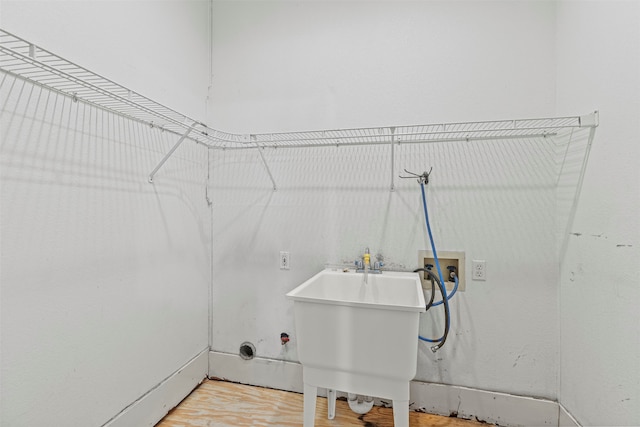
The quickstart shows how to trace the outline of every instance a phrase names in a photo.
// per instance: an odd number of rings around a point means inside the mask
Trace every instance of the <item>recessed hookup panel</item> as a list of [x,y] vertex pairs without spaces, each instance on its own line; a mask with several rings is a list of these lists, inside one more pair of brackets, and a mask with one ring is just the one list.
[[[446,280],[445,284],[448,291],[452,290],[455,284],[454,282],[449,280],[449,270],[446,268],[452,266],[456,268],[459,283],[458,286],[458,292],[464,292],[466,288],[465,267],[465,252],[457,251],[437,251],[437,255],[440,263],[441,270]],[[418,264],[421,268],[432,264],[434,273],[437,275],[437,269],[435,266],[435,259],[431,250],[418,250]],[[431,281],[425,280],[424,273],[420,272],[421,279],[424,287],[428,289]]]

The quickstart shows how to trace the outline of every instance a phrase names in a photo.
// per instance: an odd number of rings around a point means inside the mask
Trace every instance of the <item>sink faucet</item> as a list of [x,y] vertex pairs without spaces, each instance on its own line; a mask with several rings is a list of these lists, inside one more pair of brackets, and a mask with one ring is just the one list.
[[384,265],[381,261],[383,256],[379,254],[376,257],[377,261],[374,262],[373,267],[371,264],[371,257],[369,248],[367,247],[362,258],[355,261],[356,268],[356,272],[364,272],[364,283],[367,284],[368,282],[368,274],[380,274],[381,272],[380,268]]
[[363,258],[364,270],[364,285],[368,284],[368,274],[370,266],[370,255],[369,248],[367,247],[364,254]]

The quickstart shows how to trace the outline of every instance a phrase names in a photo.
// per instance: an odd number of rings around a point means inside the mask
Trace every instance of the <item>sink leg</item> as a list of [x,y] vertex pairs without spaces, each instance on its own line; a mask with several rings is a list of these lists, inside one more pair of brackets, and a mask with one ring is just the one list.
[[409,400],[393,400],[394,427],[409,427]]
[[316,402],[317,392],[317,387],[305,383],[303,391],[304,395],[304,418],[303,427],[314,427],[315,421]]
[[328,414],[328,418],[329,420],[333,420],[335,416],[336,402],[336,396],[337,398],[336,390],[332,389],[327,389],[327,398]]

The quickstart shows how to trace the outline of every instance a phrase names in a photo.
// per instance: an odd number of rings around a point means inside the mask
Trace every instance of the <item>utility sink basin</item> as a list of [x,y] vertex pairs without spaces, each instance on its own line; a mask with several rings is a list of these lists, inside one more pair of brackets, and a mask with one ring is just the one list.
[[418,273],[396,272],[384,272],[380,274],[368,273],[367,284],[364,283],[364,273],[357,273],[352,270],[346,272],[327,269],[317,274],[287,294],[287,297],[296,301],[313,302],[323,304],[339,305],[366,308],[419,312],[425,312],[425,301]]
[[303,368],[304,394],[304,427],[314,426],[317,386],[330,390],[329,415],[332,419],[331,398],[335,399],[335,390],[390,399],[394,401],[394,422],[396,427],[408,427],[409,383],[416,373],[419,319],[420,313],[425,311],[425,300],[419,275],[415,273],[397,272],[369,273],[365,284],[364,273],[338,271],[325,269],[287,294],[288,298],[294,301],[294,310],[298,355]]

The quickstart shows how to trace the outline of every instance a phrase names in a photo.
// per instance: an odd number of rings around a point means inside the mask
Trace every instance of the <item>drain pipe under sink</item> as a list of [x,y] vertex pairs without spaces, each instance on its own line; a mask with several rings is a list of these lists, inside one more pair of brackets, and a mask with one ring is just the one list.
[[348,402],[350,409],[354,412],[358,414],[365,414],[369,412],[373,407],[374,401],[373,397],[369,396],[358,395],[350,393],[348,393]]

